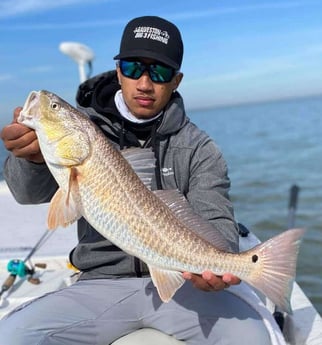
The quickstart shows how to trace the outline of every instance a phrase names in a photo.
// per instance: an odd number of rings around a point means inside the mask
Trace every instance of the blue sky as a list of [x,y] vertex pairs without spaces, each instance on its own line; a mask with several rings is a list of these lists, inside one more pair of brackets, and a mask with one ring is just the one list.
[[158,15],[174,22],[181,30],[185,46],[184,60],[182,70],[185,76],[179,90],[185,99],[187,109],[270,99],[320,94],[322,90],[322,0],[210,0],[206,1],[186,0],[139,1],[127,0],[59,0],[52,1],[36,0],[2,0],[0,4],[0,31],[1,39],[0,70],[0,118],[11,117],[13,107],[22,104],[31,90],[46,89],[55,92],[73,104],[75,93],[79,80],[77,65],[68,57],[59,51],[58,46],[62,41],[73,41],[80,42],[88,46],[94,51],[93,72],[95,74],[114,68],[113,56],[117,54],[122,31],[126,23],[134,17],[144,15]]

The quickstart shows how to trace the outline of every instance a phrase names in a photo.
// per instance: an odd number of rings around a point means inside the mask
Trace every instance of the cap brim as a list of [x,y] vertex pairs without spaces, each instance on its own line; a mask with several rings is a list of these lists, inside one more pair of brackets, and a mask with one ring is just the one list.
[[177,63],[170,59],[165,56],[159,54],[152,51],[144,50],[130,50],[132,51],[128,52],[121,53],[115,56],[114,59],[115,60],[130,58],[150,58],[154,60],[158,61],[177,70],[181,67],[177,64]]

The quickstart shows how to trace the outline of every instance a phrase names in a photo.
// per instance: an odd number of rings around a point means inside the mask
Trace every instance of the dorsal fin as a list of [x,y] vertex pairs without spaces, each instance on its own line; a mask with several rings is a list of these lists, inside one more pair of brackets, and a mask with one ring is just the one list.
[[152,178],[155,173],[155,162],[156,160],[153,151],[149,148],[129,148],[120,151],[123,157],[128,161],[132,168],[144,184],[151,190],[151,186]]
[[205,220],[200,216],[195,213],[191,206],[183,195],[177,190],[158,190],[152,192],[167,205],[175,215],[185,226],[198,235],[212,244],[218,249],[224,251],[229,251],[230,246],[228,242],[225,238],[220,231],[216,230],[214,226],[210,222]]

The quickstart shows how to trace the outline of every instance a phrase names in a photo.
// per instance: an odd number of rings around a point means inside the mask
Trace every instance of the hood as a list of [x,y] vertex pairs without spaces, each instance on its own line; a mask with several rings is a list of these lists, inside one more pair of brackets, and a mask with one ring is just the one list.
[[79,86],[76,97],[76,102],[79,107],[84,109],[89,108],[93,108],[94,111],[100,114],[110,114],[119,115],[114,102],[114,95],[120,88],[117,78],[116,72],[114,69],[113,71],[105,72],[85,81]]

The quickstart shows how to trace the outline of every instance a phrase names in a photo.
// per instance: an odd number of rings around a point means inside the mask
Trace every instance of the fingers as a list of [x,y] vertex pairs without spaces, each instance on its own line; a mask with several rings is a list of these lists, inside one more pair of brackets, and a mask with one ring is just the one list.
[[[44,159],[41,153],[38,140],[36,135],[34,131],[30,130],[25,133],[24,130],[20,131],[19,130],[12,135],[8,135],[4,140],[4,144],[7,150],[13,153],[13,155],[19,158],[23,158],[36,163],[43,163]],[[18,131],[21,136],[16,137]],[[11,139],[7,138],[11,137]]]
[[240,283],[240,279],[231,274],[225,274],[222,276],[218,276],[214,275],[211,271],[205,271],[202,275],[198,275],[187,272],[183,272],[183,277],[187,280],[191,281],[194,287],[200,289],[204,291],[219,291],[227,288],[231,285],[236,285]]
[[14,111],[14,114],[12,123],[4,127],[1,132],[0,135],[7,150],[13,153],[16,157],[23,158],[38,163],[45,162],[41,153],[37,137],[35,131],[21,124],[17,123],[17,118],[21,110],[21,107],[17,107]]
[[[22,137],[27,133],[34,133],[34,131],[23,125],[17,123],[13,123],[4,127],[1,133],[1,138],[4,142],[10,144],[15,144],[9,142],[14,141]],[[28,140],[28,137],[24,137],[24,141]]]
[[14,109],[14,110],[12,123],[8,125],[3,128],[0,134],[1,135],[1,139],[3,140],[6,147],[8,149],[7,145],[8,143],[10,147],[10,142],[11,140],[15,140],[22,136],[26,133],[31,131],[32,130],[27,127],[17,123],[17,119],[20,113],[22,108],[18,107]]
[[222,277],[214,275],[211,271],[205,271],[201,276],[203,280],[205,280],[210,288],[210,290],[219,291],[229,287],[229,284],[223,281]]
[[231,285],[236,285],[240,284],[241,280],[237,277],[229,273],[225,273],[222,277],[222,279],[226,284]]
[[14,110],[13,122],[11,123],[17,123],[17,119],[22,109],[22,107],[16,107]]
[[12,152],[16,157],[23,158],[27,158],[32,155],[36,155],[40,150],[38,142],[37,137],[34,136],[34,133],[30,132],[28,133],[27,133],[21,137],[15,140],[11,140],[8,144],[8,150]]
[[207,274],[200,275],[192,274],[187,272],[183,272],[183,277],[187,280],[191,281],[192,285],[196,288],[200,289],[204,291],[219,291],[225,288],[226,287],[224,282],[218,277],[212,274],[208,276]]
[[4,127],[1,133],[1,137],[4,142],[5,145],[8,150],[11,151],[15,149],[20,149],[29,145],[37,139],[35,132],[27,127],[17,123],[13,123],[9,125]]

